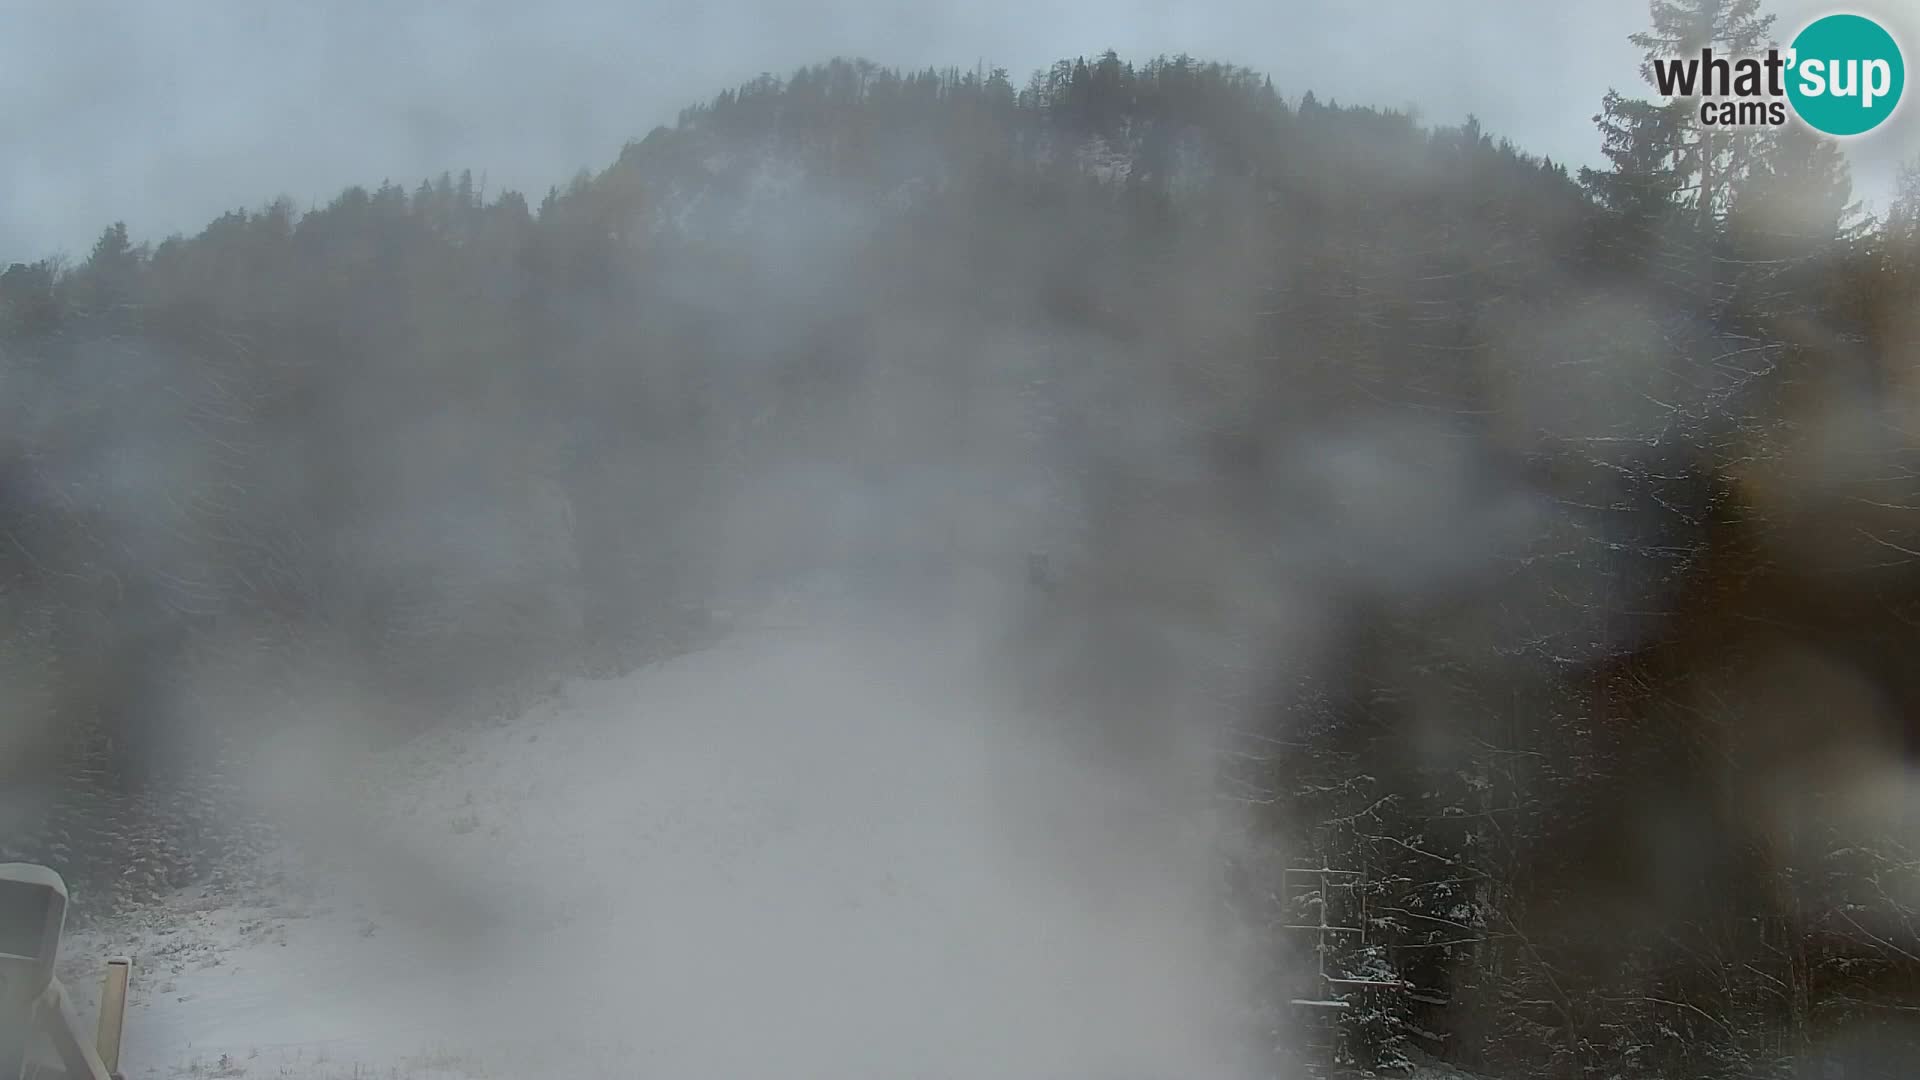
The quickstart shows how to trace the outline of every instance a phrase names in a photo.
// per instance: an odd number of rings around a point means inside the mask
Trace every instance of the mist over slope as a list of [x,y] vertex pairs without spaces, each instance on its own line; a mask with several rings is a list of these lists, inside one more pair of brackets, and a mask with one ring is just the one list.
[[572,680],[524,714],[482,727],[439,731],[375,758],[307,741],[283,748],[259,795],[296,847],[312,897],[233,925],[214,912],[180,917],[175,940],[113,929],[81,938],[89,952],[131,948],[151,958],[128,1038],[142,1077],[227,1060],[253,1070],[413,1066],[439,1056],[474,1075],[540,1075],[575,1068],[684,1075],[880,1076],[1256,1075],[1259,1023],[1235,977],[1238,940],[1217,903],[1216,849],[1225,837],[1201,781],[1178,802],[1150,802],[1008,707],[979,669],[972,634],[918,620],[863,628],[821,622],[772,628],[616,680]]
[[[830,1069],[827,1034],[936,962],[916,939],[864,953],[893,924],[827,915],[845,883],[895,865],[925,898],[874,902],[901,919],[936,919],[944,890],[973,896],[981,919],[924,928],[977,968],[926,993],[978,1022],[922,1029],[932,1041],[1025,1030],[1016,1065],[954,1054],[957,1073],[1101,1066],[1104,1052],[1190,1074],[1218,1048],[1237,1069],[1239,1007],[1266,1052],[1307,986],[1296,933],[1328,898],[1287,896],[1277,871],[1292,860],[1365,869],[1371,922],[1328,970],[1418,993],[1355,998],[1350,1056],[1392,1068],[1420,1047],[1516,1071],[1740,1076],[1799,1068],[1828,1040],[1901,1041],[1912,973],[1897,795],[1906,789],[1912,590],[1906,380],[1912,224],[1853,229],[1832,148],[1783,135],[1740,151],[1747,168],[1698,205],[1677,166],[1575,177],[1479,130],[1280,95],[1263,76],[1179,57],[1135,66],[1112,55],[1057,65],[1017,90],[1002,72],[899,73],[844,60],[729,91],[538,204],[458,178],[350,191],[305,215],[280,202],[147,249],[114,227],[74,269],[16,265],[1,278],[0,509],[9,759],[6,847],[60,864],[96,910],[244,867],[260,812],[367,887],[471,905],[475,925],[517,928],[508,872],[586,873],[580,892],[532,901],[541,918],[583,903],[614,954],[668,957],[658,988],[694,1062],[737,1051],[729,1076],[761,1061],[668,978],[760,974],[760,1014],[850,957],[841,993],[784,1018],[782,1051]],[[583,712],[570,752],[488,750],[489,784],[548,783],[526,836],[479,798],[457,843],[383,841],[328,770],[474,715],[515,716],[554,677],[614,675],[781,619],[791,612],[799,651],[714,665],[657,723],[607,700]],[[614,792],[657,768],[698,808]],[[651,899],[703,934],[624,926]],[[791,922],[756,923],[760,890],[799,894]],[[457,845],[507,843],[492,877]],[[1793,813],[1761,812],[1776,790],[1803,792]],[[1213,916],[1239,937],[1229,957],[1214,953]],[[954,866],[920,861],[941,842],[961,850]]]

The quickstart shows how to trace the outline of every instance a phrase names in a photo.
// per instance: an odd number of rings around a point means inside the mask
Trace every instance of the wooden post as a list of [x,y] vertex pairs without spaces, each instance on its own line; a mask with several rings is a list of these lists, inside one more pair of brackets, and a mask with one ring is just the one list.
[[119,1064],[125,1015],[130,982],[131,960],[126,957],[115,957],[108,960],[107,971],[100,1000],[96,1044],[97,1052],[109,1075],[117,1079],[121,1076]]

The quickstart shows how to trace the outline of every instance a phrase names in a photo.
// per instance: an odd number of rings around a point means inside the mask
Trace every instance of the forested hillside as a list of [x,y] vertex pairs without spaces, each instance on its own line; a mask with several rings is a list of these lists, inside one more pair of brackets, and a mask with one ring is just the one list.
[[[1479,129],[1327,102],[1264,75],[1181,57],[1131,63],[1111,54],[1059,63],[1018,86],[1001,70],[904,72],[843,60],[731,89],[534,204],[466,174],[349,190],[311,210],[276,201],[150,245],[116,224],[73,263],[13,264],[0,278],[0,701],[7,716],[3,854],[55,862],[97,910],[221,872],[259,838],[223,810],[224,769],[257,736],[326,709],[350,712],[375,743],[520,694],[561,672],[623,670],[725,631],[730,617],[828,587],[869,609],[956,611],[981,573],[1019,584],[1020,603],[984,617],[1011,679],[1137,784],[1198,726],[1220,735],[1220,791],[1255,827],[1224,872],[1270,966],[1273,1015],[1302,993],[1293,924],[1318,921],[1279,889],[1283,864],[1365,871],[1366,941],[1329,959],[1347,975],[1411,988],[1365,990],[1347,1022],[1350,1053],[1384,1069],[1418,1052],[1513,1076],[1793,1076],[1819,1053],[1919,1061],[1920,937],[1907,775],[1920,703],[1920,443],[1920,181],[1880,220],[1859,214],[1835,144],[1798,130],[1705,133],[1680,109],[1609,92],[1594,134],[1611,166],[1573,174]],[[1769,33],[1750,3],[1660,1],[1660,10],[1719,12],[1710,37],[1731,49]]]

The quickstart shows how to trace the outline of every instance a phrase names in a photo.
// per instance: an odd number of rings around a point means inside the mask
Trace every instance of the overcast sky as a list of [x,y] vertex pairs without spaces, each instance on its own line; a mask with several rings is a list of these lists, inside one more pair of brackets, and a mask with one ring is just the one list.
[[[1644,0],[938,0],[472,0],[330,0],[301,4],[238,0],[0,0],[0,262],[85,250],[104,225],[120,218],[143,240],[196,229],[221,212],[287,195],[303,207],[327,200],[351,183],[405,182],[461,167],[536,197],[583,167],[604,168],[623,144],[729,84],[841,55],[866,57],[892,67],[1005,65],[1017,80],[1055,58],[1113,48],[1129,59],[1182,51],[1266,71],[1290,100],[1305,90],[1346,103],[1417,107],[1428,122],[1454,123],[1475,112],[1487,128],[1537,152],[1583,164],[1596,156],[1591,116],[1608,86],[1637,89],[1637,56],[1625,38],[1645,22]],[[1863,193],[1884,201],[1895,161],[1920,151],[1920,114],[1909,101],[1892,125],[1854,145]],[[1920,42],[1920,19],[1905,0],[1870,0],[1850,8],[1890,20],[1904,42]],[[1783,35],[1831,6],[1810,0],[1775,0]]]

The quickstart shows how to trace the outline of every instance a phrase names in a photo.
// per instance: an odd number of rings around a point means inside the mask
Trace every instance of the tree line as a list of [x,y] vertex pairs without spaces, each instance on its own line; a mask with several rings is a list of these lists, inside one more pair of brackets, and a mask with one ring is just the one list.
[[[1275,866],[1321,860],[1366,872],[1367,939],[1333,964],[1414,992],[1365,991],[1349,1022],[1349,1053],[1379,1069],[1421,1052],[1520,1075],[1785,1076],[1830,1044],[1912,1054],[1911,853],[1864,792],[1908,754],[1915,600],[1909,370],[1920,273],[1920,180],[1877,221],[1860,214],[1835,145],[1797,130],[1707,131],[1678,106],[1609,91],[1596,118],[1605,166],[1574,172],[1466,123],[1430,128],[1402,112],[1283,97],[1268,76],[1179,56],[1132,64],[1111,53],[1054,64],[1017,87],[1002,69],[905,72],[841,60],[728,90],[538,201],[488,190],[470,174],[351,190],[304,212],[283,199],[149,246],[114,224],[79,262],[15,264],[0,275],[0,597],[9,753],[7,854],[52,861],[101,907],[226,869],[250,842],[216,804],[230,756],[319,700],[354,702],[372,738],[400,738],[450,711],[494,706],[561,670],[618,671],[718,630],[728,612],[825,573],[861,582],[887,603],[932,604],[981,567],[1015,578],[1044,551],[1047,587],[1028,590],[1005,641],[1018,680],[1118,757],[1151,761],[1205,687],[1233,700],[1221,786],[1259,838],[1230,868],[1271,962],[1276,1025],[1297,985],[1292,925],[1329,898],[1278,897]],[[1772,32],[1754,0],[1656,0],[1641,49],[1751,49]]]

